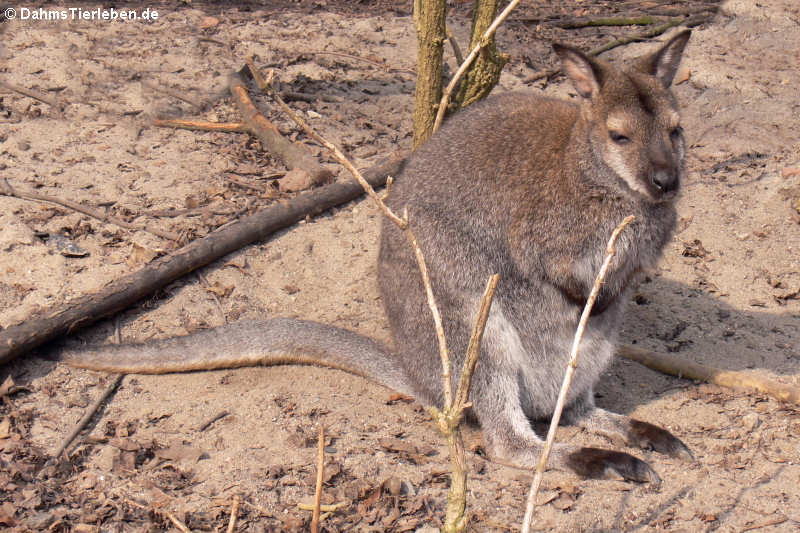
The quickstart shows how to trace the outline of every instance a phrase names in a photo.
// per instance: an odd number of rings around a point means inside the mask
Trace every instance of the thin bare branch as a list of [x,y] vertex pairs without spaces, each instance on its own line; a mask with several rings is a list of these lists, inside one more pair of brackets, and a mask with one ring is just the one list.
[[490,38],[495,32],[499,26],[517,6],[520,0],[511,0],[504,10],[495,19],[483,35],[479,43],[472,49],[470,53],[461,65],[443,92],[439,105],[433,129],[434,132],[439,129],[443,120],[451,95],[458,82],[470,66],[480,51],[487,43]]
[[535,505],[535,499],[539,489],[558,425],[577,364],[580,343],[593,306],[601,288],[611,262],[616,252],[615,245],[619,235],[636,217],[628,215],[614,230],[608,242],[605,258],[595,280],[591,291],[584,308],[575,334],[566,371],[547,436],[528,495],[525,517],[523,522],[522,533],[529,533]]
[[311,533],[319,533],[320,511],[323,480],[324,458],[324,427],[320,424],[318,435],[317,473],[316,479],[314,505],[311,523]]

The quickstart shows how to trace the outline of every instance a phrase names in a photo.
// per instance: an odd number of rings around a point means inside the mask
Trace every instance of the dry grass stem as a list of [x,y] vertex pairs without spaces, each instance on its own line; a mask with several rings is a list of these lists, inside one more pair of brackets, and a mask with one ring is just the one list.
[[628,215],[614,230],[608,242],[605,258],[595,280],[591,291],[583,310],[574,338],[566,371],[543,449],[537,465],[535,474],[533,478],[527,500],[525,516],[523,522],[522,533],[529,533],[531,525],[536,498],[554,439],[566,398],[577,364],[580,343],[593,306],[601,288],[611,262],[616,252],[615,245],[619,235],[636,217]]
[[443,120],[452,92],[459,81],[468,69],[482,48],[483,48],[499,26],[517,6],[520,0],[511,0],[504,10],[498,15],[482,36],[478,44],[472,49],[467,57],[461,64],[459,68],[443,92],[439,105],[433,129],[434,132],[438,130]]
[[233,533],[236,525],[238,514],[239,507],[240,503],[240,498],[238,496],[234,496],[232,504],[230,518],[227,530],[227,533]]
[[311,533],[319,533],[320,511],[323,480],[324,456],[324,428],[321,424],[319,428],[318,438],[317,471],[313,512],[311,524]]

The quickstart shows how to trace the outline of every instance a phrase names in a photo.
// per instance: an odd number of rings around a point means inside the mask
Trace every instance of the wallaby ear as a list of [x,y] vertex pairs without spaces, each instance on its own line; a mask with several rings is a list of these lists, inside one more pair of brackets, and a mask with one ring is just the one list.
[[591,59],[578,49],[570,46],[557,43],[553,43],[554,50],[560,58],[563,71],[571,80],[579,95],[585,98],[590,98],[598,93],[602,80],[602,73],[600,69]]
[[645,57],[640,60],[637,66],[639,70],[647,74],[653,75],[659,79],[665,88],[670,87],[679,66],[683,52],[691,34],[691,30],[687,29],[678,33],[674,36],[654,54]]

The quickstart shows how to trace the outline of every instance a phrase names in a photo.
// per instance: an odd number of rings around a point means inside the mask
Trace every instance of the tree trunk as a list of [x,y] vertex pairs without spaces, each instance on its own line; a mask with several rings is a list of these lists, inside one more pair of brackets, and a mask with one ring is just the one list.
[[437,106],[442,94],[443,50],[443,45],[446,39],[445,17],[446,13],[446,0],[414,0],[414,18],[417,34],[418,45],[417,68],[417,76],[415,96],[413,148],[415,149],[431,136],[436,115]]
[[[498,54],[494,34],[486,45],[481,51],[467,72],[450,107],[449,112],[463,108],[487,96],[498,82],[502,69],[510,57],[506,54]],[[474,0],[472,28],[471,33],[470,50],[476,46],[497,15],[498,0]]]

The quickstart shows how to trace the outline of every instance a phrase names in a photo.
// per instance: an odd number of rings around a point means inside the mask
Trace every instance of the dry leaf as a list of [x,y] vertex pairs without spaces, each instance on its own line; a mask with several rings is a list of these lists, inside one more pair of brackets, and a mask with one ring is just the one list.
[[15,387],[15,383],[12,376],[10,374],[5,380],[0,388],[0,397],[5,396],[11,393],[13,388]]
[[192,447],[180,444],[176,444],[164,449],[159,449],[154,451],[156,457],[163,459],[175,461],[185,461],[197,462],[206,454],[203,451]]
[[133,243],[133,249],[126,259],[126,265],[133,267],[139,266],[150,263],[157,255],[157,252],[142,246],[136,243]]
[[7,439],[10,435],[10,421],[9,417],[4,417],[0,422],[0,439]]
[[143,447],[134,440],[126,438],[115,437],[109,440],[109,444],[121,450],[125,451],[134,452],[139,450]]
[[290,171],[279,180],[279,189],[283,192],[295,192],[307,189],[314,185],[313,181],[309,173],[301,169],[294,169]]
[[215,17],[210,16],[206,16],[201,18],[198,24],[198,28],[202,29],[206,29],[214,27],[219,24],[219,20]]
[[412,403],[414,400],[414,398],[400,393],[397,393],[390,395],[386,402],[387,405],[391,405],[395,403],[401,402],[406,403]]
[[675,86],[685,82],[689,80],[691,76],[691,70],[687,67],[681,67],[678,71],[675,77],[674,82]]
[[12,526],[16,524],[16,520],[14,519],[14,515],[16,512],[16,506],[9,502],[4,502],[0,507],[0,524],[8,526]]
[[781,177],[784,178],[800,175],[800,167],[786,167],[781,170]]
[[207,292],[212,292],[220,298],[224,298],[232,293],[234,289],[234,285],[229,285],[225,286],[218,282],[214,282],[214,283],[206,288]]

